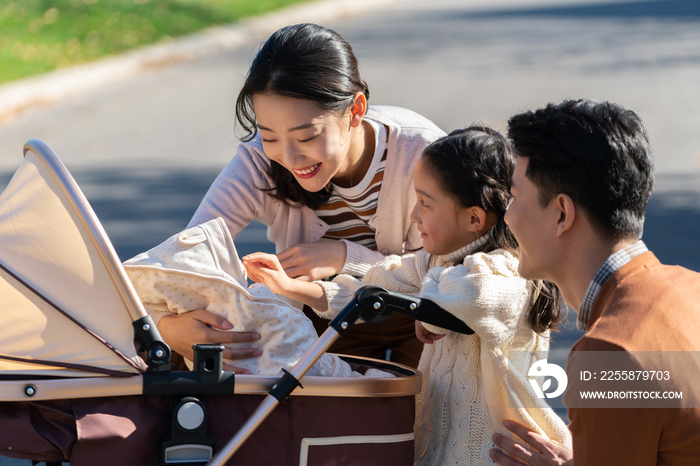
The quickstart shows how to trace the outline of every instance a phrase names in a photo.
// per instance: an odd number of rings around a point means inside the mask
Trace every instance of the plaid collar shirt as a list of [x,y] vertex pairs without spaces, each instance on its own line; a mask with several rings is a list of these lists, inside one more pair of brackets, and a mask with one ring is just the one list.
[[611,255],[599,268],[596,272],[585,294],[579,310],[577,322],[577,328],[584,331],[587,331],[590,318],[594,303],[604,283],[618,270],[634,258],[648,251],[646,246],[640,239],[637,242],[618,251]]

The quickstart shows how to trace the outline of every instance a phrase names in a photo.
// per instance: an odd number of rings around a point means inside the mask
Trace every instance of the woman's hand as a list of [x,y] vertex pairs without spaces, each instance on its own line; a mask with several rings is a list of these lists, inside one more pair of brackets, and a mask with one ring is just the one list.
[[494,434],[492,438],[493,442],[511,456],[504,454],[495,448],[490,451],[490,458],[502,466],[520,466],[524,465],[541,466],[550,466],[573,465],[573,452],[564,446],[552,440],[547,439],[528,428],[514,421],[506,420],[503,425],[537,450],[535,451],[529,450],[522,445],[499,434]]
[[[158,324],[158,329],[165,342],[175,351],[189,360],[193,360],[194,354],[192,347],[195,343],[206,344],[219,344],[249,342],[260,340],[260,334],[252,332],[223,332],[214,329],[229,330],[233,327],[227,320],[222,317],[205,310],[196,310],[182,314],[163,317]],[[238,349],[224,348],[223,358],[236,360],[257,357],[262,354],[260,350],[255,348]],[[230,365],[224,363],[223,370],[241,373],[250,373],[250,371]]]
[[246,256],[242,258],[243,264],[250,278],[254,281],[265,285],[275,293],[285,295],[289,292],[293,281],[285,272],[276,255],[258,252]]
[[345,264],[347,248],[344,242],[336,240],[322,240],[312,243],[300,243],[290,247],[276,255],[282,267],[289,277],[296,278],[307,281],[312,281],[330,277],[339,273]]
[[432,344],[436,341],[444,337],[446,334],[439,334],[433,333],[429,331],[424,327],[420,321],[416,320],[415,323],[416,335],[418,339],[422,342],[426,344]]

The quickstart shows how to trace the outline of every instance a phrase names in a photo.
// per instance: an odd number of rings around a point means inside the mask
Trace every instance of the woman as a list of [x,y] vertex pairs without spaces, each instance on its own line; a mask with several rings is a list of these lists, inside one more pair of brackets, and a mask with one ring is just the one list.
[[[408,218],[416,197],[411,184],[413,169],[425,146],[445,134],[430,121],[407,109],[381,106],[368,108],[369,89],[359,74],[356,58],[349,44],[334,31],[312,24],[300,24],[279,29],[262,46],[252,64],[236,104],[236,118],[246,133],[236,154],[214,182],[190,222],[190,227],[221,216],[234,237],[254,219],[268,226],[268,239],[275,243],[281,265],[291,277],[317,281],[343,272],[360,277],[386,255],[403,253],[421,246],[420,234]],[[416,366],[423,346],[415,336],[413,320],[396,314],[383,324],[355,327],[332,347],[330,351],[380,358],[390,349],[394,361]],[[179,315],[153,315],[163,336],[173,349],[186,357],[191,356],[193,343],[219,343],[255,341],[258,334],[215,331],[233,329],[229,322],[208,312],[202,310]],[[259,355],[259,350],[226,350],[224,358],[241,359]],[[306,313],[322,332],[328,324],[307,308]]]

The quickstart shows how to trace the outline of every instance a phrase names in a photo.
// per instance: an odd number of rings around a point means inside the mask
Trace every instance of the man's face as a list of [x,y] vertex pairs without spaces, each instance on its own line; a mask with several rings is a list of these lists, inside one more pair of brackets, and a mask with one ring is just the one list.
[[539,189],[526,175],[529,158],[517,157],[514,173],[511,182],[512,201],[506,212],[505,220],[519,244],[518,250],[519,264],[518,272],[527,279],[544,279],[552,281],[551,272],[556,263],[554,248],[556,241],[556,229],[559,216],[559,212],[555,209],[553,199],[547,206],[542,207],[539,201]]

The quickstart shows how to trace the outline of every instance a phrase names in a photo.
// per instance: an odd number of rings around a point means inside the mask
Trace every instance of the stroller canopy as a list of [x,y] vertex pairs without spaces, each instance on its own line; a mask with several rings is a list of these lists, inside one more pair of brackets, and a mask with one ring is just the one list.
[[146,314],[96,216],[72,177],[51,150],[41,141],[33,140],[25,145],[25,159],[0,197],[0,374],[89,377],[99,375],[116,375],[127,376],[141,373],[146,368],[135,348],[132,321]]

